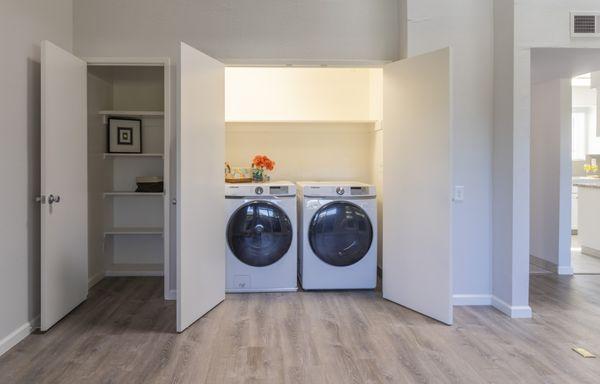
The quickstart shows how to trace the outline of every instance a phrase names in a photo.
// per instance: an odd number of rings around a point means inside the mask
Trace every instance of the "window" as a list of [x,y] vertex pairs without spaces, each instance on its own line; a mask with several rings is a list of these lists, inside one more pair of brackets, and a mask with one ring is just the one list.
[[572,114],[572,160],[585,160],[586,156],[586,135],[587,131],[586,127],[587,123],[587,116],[586,112],[579,110],[574,110]]

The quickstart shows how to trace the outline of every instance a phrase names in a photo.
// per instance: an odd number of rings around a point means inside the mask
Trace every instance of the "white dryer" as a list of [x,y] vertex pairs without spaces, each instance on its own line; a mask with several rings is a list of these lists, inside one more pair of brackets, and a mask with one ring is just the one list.
[[290,182],[267,182],[269,183],[225,184],[226,216],[226,292],[252,292],[297,291],[297,240],[296,229],[297,219],[296,186]]
[[356,182],[297,182],[299,197],[298,203],[299,209],[299,275],[301,284],[304,290],[323,289],[372,289],[376,287],[377,279],[377,207],[375,186]]

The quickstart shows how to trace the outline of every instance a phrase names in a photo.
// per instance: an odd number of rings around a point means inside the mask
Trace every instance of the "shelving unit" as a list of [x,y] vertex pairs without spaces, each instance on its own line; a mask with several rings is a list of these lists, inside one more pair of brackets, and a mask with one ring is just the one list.
[[[146,65],[115,65],[104,63],[88,66],[88,133],[89,215],[90,225],[93,229],[90,235],[92,273],[98,274],[125,276],[165,275],[165,297],[170,296],[169,273],[169,214],[171,206],[167,197],[169,192],[169,151],[170,147],[169,120],[169,88],[168,61]],[[108,120],[112,118],[135,118],[141,120],[141,153],[109,153],[107,140]],[[135,181],[137,176],[158,176],[164,179],[164,192],[135,192],[137,186]]]
[[135,117],[139,118],[144,117],[164,117],[164,111],[143,111],[137,110],[139,111],[131,110],[102,110],[97,113],[102,116],[102,120],[105,125],[108,118],[112,116],[113,117]]

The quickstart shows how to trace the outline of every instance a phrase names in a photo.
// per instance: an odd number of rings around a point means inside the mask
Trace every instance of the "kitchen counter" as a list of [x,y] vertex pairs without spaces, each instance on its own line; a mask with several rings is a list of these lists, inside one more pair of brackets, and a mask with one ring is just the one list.
[[573,177],[572,182],[573,186],[580,187],[600,188],[600,177]]
[[577,222],[578,235],[582,249],[582,253],[593,256],[600,257],[600,178],[578,178],[577,182],[574,177],[573,184],[577,189]]

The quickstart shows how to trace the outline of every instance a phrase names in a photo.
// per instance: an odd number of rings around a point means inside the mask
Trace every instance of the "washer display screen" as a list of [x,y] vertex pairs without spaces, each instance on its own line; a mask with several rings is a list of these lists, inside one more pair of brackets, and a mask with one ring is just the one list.
[[332,202],[321,207],[315,214],[310,224],[308,236],[310,245],[314,253],[324,262],[336,266],[349,266],[361,260],[367,253],[371,246],[373,238],[373,230],[371,222],[366,212],[356,205],[348,202]]
[[293,237],[293,229],[290,219],[281,208],[274,204],[264,201],[256,201],[241,206],[231,217],[228,224],[226,234],[229,247],[235,256],[244,263],[251,266],[260,267],[271,265],[281,259],[290,248]]

